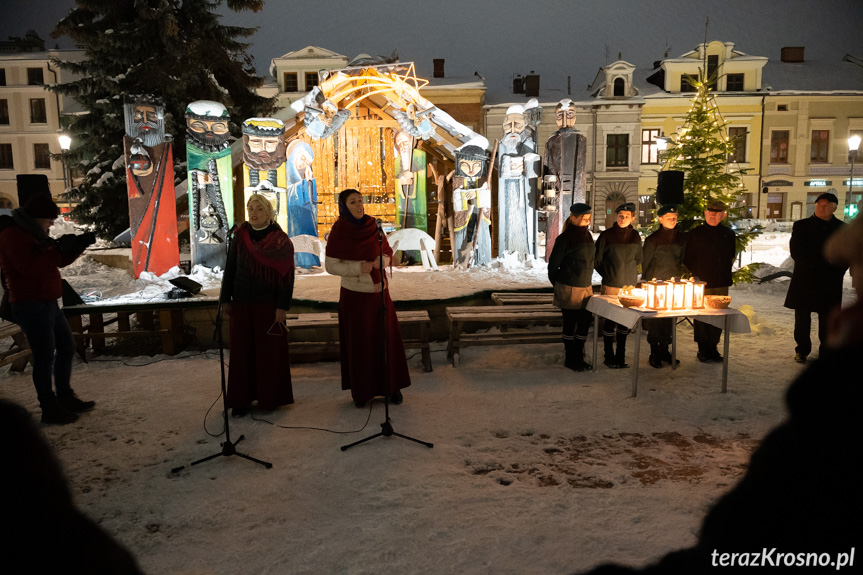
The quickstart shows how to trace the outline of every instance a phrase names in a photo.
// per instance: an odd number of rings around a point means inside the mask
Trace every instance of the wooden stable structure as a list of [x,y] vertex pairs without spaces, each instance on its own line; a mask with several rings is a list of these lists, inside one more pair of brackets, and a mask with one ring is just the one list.
[[456,121],[420,95],[420,89],[428,82],[415,76],[413,63],[396,63],[353,67],[321,73],[320,92],[329,104],[351,113],[338,130],[328,137],[316,139],[306,129],[305,110],[285,121],[287,141],[299,139],[308,143],[316,153],[312,167],[317,184],[318,206],[318,236],[324,241],[338,215],[338,193],[344,189],[355,188],[363,193],[366,206],[366,213],[383,221],[385,229],[397,229],[396,174],[396,151],[394,139],[397,131],[412,127],[410,115],[419,110],[433,127],[432,132],[416,138],[415,149],[425,151],[427,164],[426,208],[428,215],[428,233],[436,238],[438,261],[452,261],[447,247],[452,239],[443,234],[445,216],[445,202],[450,196],[446,177],[455,167],[454,151],[478,134]]

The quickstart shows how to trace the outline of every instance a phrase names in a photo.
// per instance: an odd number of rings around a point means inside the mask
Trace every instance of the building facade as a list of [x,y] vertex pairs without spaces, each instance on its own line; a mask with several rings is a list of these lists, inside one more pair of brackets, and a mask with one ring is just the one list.
[[43,41],[33,32],[28,32],[24,39],[14,38],[0,43],[0,209],[18,206],[17,179],[18,174],[39,174],[47,176],[52,194],[56,197],[65,191],[66,182],[63,163],[52,158],[52,154],[61,154],[58,138],[63,122],[62,115],[78,111],[77,102],[49,91],[46,86],[70,81],[72,77],[51,63],[51,59],[72,60],[83,58],[83,50],[45,50]]

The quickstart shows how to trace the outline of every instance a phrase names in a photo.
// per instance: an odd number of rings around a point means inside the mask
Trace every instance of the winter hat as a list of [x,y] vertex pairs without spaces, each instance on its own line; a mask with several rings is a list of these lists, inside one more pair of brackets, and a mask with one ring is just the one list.
[[669,213],[677,213],[677,209],[675,204],[666,204],[661,206],[657,212],[657,215],[661,217]]
[[706,211],[723,212],[727,210],[727,205],[720,200],[716,199],[712,199],[707,203],[706,207]]
[[615,213],[618,213],[622,211],[628,211],[634,214],[635,212],[635,207],[634,203],[628,202],[623,204],[622,204],[616,208]]
[[51,197],[51,196],[45,193],[37,193],[29,198],[24,205],[24,209],[31,218],[38,219],[49,219],[53,220],[57,218],[60,212],[58,207]]
[[590,205],[583,203],[576,203],[571,205],[570,211],[573,216],[578,216],[588,214],[592,211]]
[[823,199],[827,200],[828,202],[838,204],[838,200],[837,196],[828,192],[826,192],[821,194],[816,198],[816,202]]

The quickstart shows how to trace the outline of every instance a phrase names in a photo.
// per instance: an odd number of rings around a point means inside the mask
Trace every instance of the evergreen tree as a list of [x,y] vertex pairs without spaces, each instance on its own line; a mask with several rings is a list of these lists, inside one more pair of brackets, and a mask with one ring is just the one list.
[[[75,116],[68,128],[75,142],[69,160],[79,166],[86,175],[82,184],[69,193],[79,204],[72,213],[77,221],[93,224],[98,235],[109,239],[129,227],[128,207],[123,149],[124,124],[123,101],[125,95],[150,94],[163,98],[165,107],[165,131],[174,137],[174,169],[176,182],[185,179],[185,107],[189,102],[208,99],[223,102],[237,121],[231,128],[234,135],[239,136],[238,124],[246,118],[271,114],[275,100],[260,97],[253,90],[264,82],[255,73],[252,58],[245,53],[248,45],[240,40],[252,36],[256,29],[222,25],[215,10],[223,0],[76,0],[77,5],[56,27],[52,37],[69,36],[86,53],[82,62],[56,61],[55,65],[79,75],[80,79],[52,87],[55,91],[74,97],[87,113]],[[226,0],[230,10],[260,10],[264,0]]]
[[[748,172],[729,160],[736,148],[736,143],[728,137],[725,122],[721,115],[715,98],[711,91],[717,79],[716,72],[711,78],[705,78],[702,71],[694,82],[696,93],[683,125],[679,131],[668,138],[668,148],[664,153],[663,169],[684,171],[684,203],[678,207],[678,227],[685,232],[703,222],[703,215],[709,201],[717,199],[728,205],[728,217],[721,225],[733,225],[746,206],[735,206],[747,191],[742,182],[742,177]],[[742,251],[758,232],[735,226],[738,252]],[[751,279],[753,268],[735,271],[735,281]]]

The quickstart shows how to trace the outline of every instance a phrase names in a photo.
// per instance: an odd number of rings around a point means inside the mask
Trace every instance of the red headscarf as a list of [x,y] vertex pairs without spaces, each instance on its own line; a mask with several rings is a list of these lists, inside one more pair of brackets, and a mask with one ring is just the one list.
[[[381,247],[385,256],[392,257],[393,252],[387,241],[386,235],[382,233],[382,244],[380,243],[378,230],[375,219],[366,214],[357,224],[351,221],[343,215],[334,223],[327,242],[326,252],[328,256],[340,259],[358,261],[376,261],[380,256]],[[380,270],[372,269],[371,274],[373,280],[376,284],[381,282]]]

